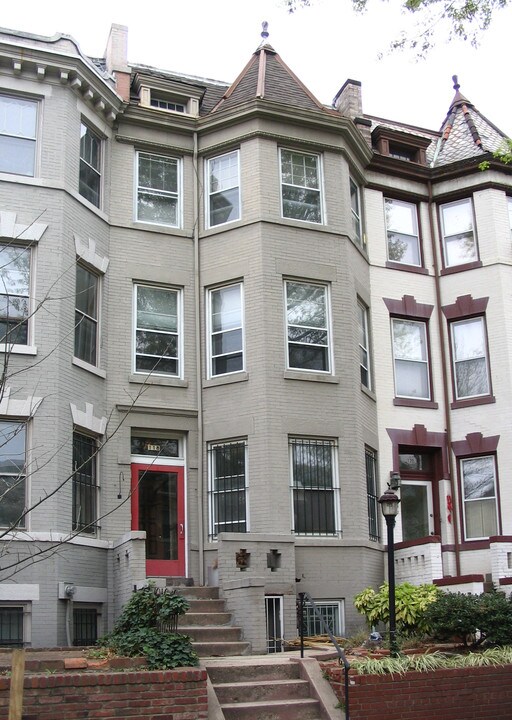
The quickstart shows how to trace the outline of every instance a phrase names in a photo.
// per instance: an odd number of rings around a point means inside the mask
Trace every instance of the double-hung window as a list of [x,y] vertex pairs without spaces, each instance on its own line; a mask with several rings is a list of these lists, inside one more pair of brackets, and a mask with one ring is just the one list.
[[364,241],[362,221],[361,200],[361,191],[359,185],[350,177],[350,193],[351,207],[352,229],[354,239],[359,246],[364,247]]
[[484,317],[475,317],[451,323],[452,354],[455,391],[457,400],[490,395],[490,379],[487,352],[487,339]]
[[462,482],[465,534],[465,538],[469,540],[484,538],[498,534],[498,512],[497,501],[495,456],[484,456],[482,457],[473,457],[460,460],[460,467]]
[[465,199],[445,204],[440,206],[443,241],[443,246],[445,266],[448,268],[474,262],[478,260],[477,246],[474,228],[473,208],[471,198]]
[[430,399],[430,387],[427,336],[427,326],[425,322],[407,319],[392,318],[393,349],[395,374],[395,393],[398,397],[418,399]]
[[339,534],[339,493],[336,469],[336,445],[334,440],[306,438],[290,438],[289,444],[290,450],[291,484],[293,503],[293,532],[300,535],[325,535],[331,536]]
[[89,126],[82,122],[80,128],[80,152],[79,175],[79,193],[96,207],[100,207],[101,189],[101,138]]
[[137,220],[157,224],[175,227],[180,227],[180,163],[179,159],[139,152],[137,156]]
[[94,273],[78,262],[76,268],[76,294],[75,329],[74,356],[79,359],[96,367],[98,359],[98,319],[99,297],[99,276]]
[[209,290],[210,345],[210,373],[211,377],[242,371],[244,367],[244,355],[243,348],[244,344],[243,329],[243,295],[242,282]]
[[357,307],[358,318],[359,340],[360,374],[361,384],[371,390],[371,376],[369,338],[369,312],[367,307],[358,300]]
[[247,532],[247,440],[236,440],[231,442],[217,443],[211,443],[208,449],[209,455],[209,529],[210,539],[216,538],[220,532]]
[[38,101],[1,94],[0,99],[0,172],[29,176],[35,176],[36,145],[38,114]]
[[15,245],[1,243],[0,248],[0,344],[19,345],[29,345],[30,270],[31,260],[31,248]]
[[331,372],[329,327],[330,321],[328,289],[326,285],[288,280],[285,282],[286,304],[287,348],[287,356],[288,368],[312,371]]
[[385,216],[387,235],[387,252],[389,261],[415,267],[420,267],[422,263],[421,257],[417,213],[417,207],[412,203],[386,198],[385,203]]
[[97,510],[98,502],[97,463],[97,442],[95,438],[75,431],[73,435],[73,451],[72,498],[72,530],[84,533],[92,534],[96,533],[98,523]]
[[365,451],[366,477],[367,493],[368,520],[369,539],[375,541],[380,540],[379,525],[378,498],[377,479],[377,453],[372,449],[366,446]]
[[181,294],[178,290],[146,285],[135,285],[135,334],[134,368],[135,372],[148,373],[160,375],[180,376],[180,338]]
[[239,151],[237,150],[208,160],[207,169],[208,204],[207,217],[208,227],[213,227],[240,219],[240,182]]
[[282,216],[287,218],[317,223],[322,223],[322,206],[320,156],[313,154],[307,154],[288,150],[280,149],[281,172]]
[[26,424],[24,423],[3,420],[0,424],[0,526],[6,528],[25,527],[26,495]]

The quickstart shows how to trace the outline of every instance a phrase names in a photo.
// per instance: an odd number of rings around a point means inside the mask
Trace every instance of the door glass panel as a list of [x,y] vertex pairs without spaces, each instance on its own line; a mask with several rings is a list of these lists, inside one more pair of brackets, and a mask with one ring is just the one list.
[[399,466],[401,471],[417,471],[430,472],[432,467],[431,455],[427,453],[412,453],[400,453],[399,458]]
[[139,529],[146,531],[146,559],[151,560],[178,560],[178,529],[177,506],[177,473],[139,470]]
[[429,516],[428,489],[426,485],[407,484],[403,483],[401,487],[401,501],[400,510],[402,525],[402,540],[407,541],[425,537],[430,535]]

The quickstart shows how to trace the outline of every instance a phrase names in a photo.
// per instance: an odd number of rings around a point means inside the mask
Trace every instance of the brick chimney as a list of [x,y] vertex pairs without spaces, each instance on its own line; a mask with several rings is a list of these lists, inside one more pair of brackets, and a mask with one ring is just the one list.
[[362,134],[367,143],[371,146],[371,137],[370,133],[371,127],[371,122],[363,116],[361,82],[356,80],[347,79],[334,98],[332,105],[341,114],[352,119]]
[[130,69],[127,63],[127,55],[128,27],[117,24],[112,24],[109,35],[105,52],[106,65],[107,71],[115,77],[116,85],[116,90],[126,103],[130,97]]

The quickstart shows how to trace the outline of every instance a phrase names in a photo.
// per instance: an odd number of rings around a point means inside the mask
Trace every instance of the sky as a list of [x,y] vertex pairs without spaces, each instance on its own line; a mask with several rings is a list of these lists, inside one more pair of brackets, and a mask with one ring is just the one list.
[[512,135],[512,112],[506,56],[512,25],[512,5],[496,13],[490,30],[482,36],[478,49],[460,40],[447,43],[443,38],[426,59],[417,61],[410,51],[387,53],[386,49],[400,31],[413,32],[411,21],[400,12],[400,0],[370,0],[368,12],[361,16],[353,12],[350,0],[311,0],[312,6],[289,15],[281,0],[154,0],[146,6],[136,0],[89,0],[86,4],[60,0],[26,0],[18,3],[4,3],[0,15],[0,26],[48,36],[61,32],[71,35],[86,55],[103,56],[111,23],[128,26],[128,61],[232,83],[261,43],[261,22],[268,21],[269,41],[285,62],[321,102],[329,104],[348,77],[362,82],[363,112],[435,130],[440,129],[454,94],[452,76],[458,75],[461,91],[483,114],[508,135]]

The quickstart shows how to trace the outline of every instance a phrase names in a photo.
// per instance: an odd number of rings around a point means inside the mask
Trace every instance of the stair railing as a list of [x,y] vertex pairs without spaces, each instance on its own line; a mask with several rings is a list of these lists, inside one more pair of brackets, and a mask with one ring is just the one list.
[[306,592],[300,592],[298,595],[298,609],[297,616],[300,639],[300,656],[304,659],[305,599],[311,607],[325,634],[327,634],[337,653],[339,664],[344,666],[344,684],[345,700],[344,704],[345,720],[350,720],[349,711],[349,676],[350,664],[347,659],[343,650],[340,646],[327,624],[311,596]]

